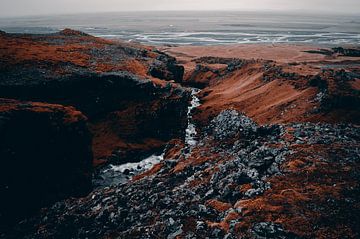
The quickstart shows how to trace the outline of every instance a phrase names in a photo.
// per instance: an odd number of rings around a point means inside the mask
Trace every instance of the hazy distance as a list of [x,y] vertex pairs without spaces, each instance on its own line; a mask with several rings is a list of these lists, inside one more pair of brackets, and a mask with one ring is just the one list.
[[60,0],[0,0],[0,17],[16,16],[35,15],[63,14],[82,13],[105,12],[128,11],[142,11],[191,10],[195,11],[210,10],[232,10],[236,11],[253,10],[299,11],[308,12],[343,13],[355,14],[360,13],[360,0],[354,0],[287,0]]

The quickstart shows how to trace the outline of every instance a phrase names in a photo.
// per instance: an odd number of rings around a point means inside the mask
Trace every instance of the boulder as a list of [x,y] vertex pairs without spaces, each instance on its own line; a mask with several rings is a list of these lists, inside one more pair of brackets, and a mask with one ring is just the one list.
[[86,124],[87,120],[85,116],[74,108],[51,104],[18,101],[6,99],[0,99],[0,160],[1,164],[0,171],[0,225],[7,226],[35,212],[40,208],[67,197],[72,196],[83,196],[91,190],[92,165],[91,137]]
[[176,82],[181,83],[183,79],[184,73],[184,67],[180,65],[178,65],[176,59],[166,54],[160,52],[156,52],[160,54],[159,55],[149,68],[149,74],[154,77],[164,80],[172,80]]
[[248,117],[242,113],[235,110],[224,110],[217,116],[211,121],[209,129],[212,135],[217,139],[221,140],[225,140],[233,137],[239,134],[243,136],[247,136],[252,134],[254,135],[258,129],[258,125],[252,120]]

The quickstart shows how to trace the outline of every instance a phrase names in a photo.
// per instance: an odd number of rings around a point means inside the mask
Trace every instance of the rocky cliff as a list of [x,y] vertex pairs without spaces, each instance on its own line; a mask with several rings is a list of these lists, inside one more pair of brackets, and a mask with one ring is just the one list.
[[108,159],[119,162],[134,161],[155,150],[161,150],[167,141],[173,138],[181,138],[186,126],[186,114],[189,95],[189,91],[171,82],[181,82],[184,70],[182,66],[178,65],[175,59],[152,48],[121,42],[114,42],[101,39],[76,31],[66,29],[58,33],[50,35],[33,35],[5,34],[0,37],[0,41],[2,49],[0,55],[0,93],[1,97],[25,100],[47,102],[76,107],[88,117],[91,130],[94,136],[93,148],[96,164]]
[[87,126],[87,119],[83,114],[72,107],[42,103],[27,102],[4,99],[0,99],[0,159],[1,163],[0,176],[0,219],[1,229],[19,219],[32,214],[42,207],[71,196],[83,196],[90,192],[92,183],[92,161],[91,136]]

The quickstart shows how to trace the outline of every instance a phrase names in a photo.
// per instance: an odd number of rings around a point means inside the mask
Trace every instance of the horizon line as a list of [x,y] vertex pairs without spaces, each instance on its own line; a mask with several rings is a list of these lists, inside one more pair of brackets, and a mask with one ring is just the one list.
[[208,9],[186,10],[174,10],[172,9],[168,10],[162,9],[157,10],[127,10],[105,11],[97,11],[79,12],[57,13],[48,13],[32,14],[16,15],[0,16],[0,19],[13,18],[39,17],[50,16],[55,16],[53,17],[60,16],[78,15],[97,14],[109,14],[114,13],[112,14],[121,13],[142,13],[147,12],[152,13],[177,12],[181,13],[190,12],[250,12],[252,13],[257,12],[264,13],[262,12],[272,13],[270,12],[279,13],[301,13],[304,15],[320,14],[337,15],[359,15],[355,12],[337,11],[328,11],[301,9],[262,9],[258,10],[254,9],[224,9],[214,10]]

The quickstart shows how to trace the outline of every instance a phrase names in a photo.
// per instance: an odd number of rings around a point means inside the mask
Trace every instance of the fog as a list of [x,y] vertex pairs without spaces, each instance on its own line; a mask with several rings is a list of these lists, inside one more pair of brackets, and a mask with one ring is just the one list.
[[0,0],[0,17],[12,16],[35,15],[63,14],[78,13],[105,12],[128,11],[155,11],[178,10],[259,10],[294,11],[313,12],[344,13],[355,14],[360,13],[360,0],[278,0],[60,0]]

